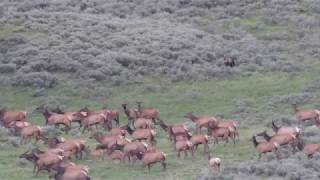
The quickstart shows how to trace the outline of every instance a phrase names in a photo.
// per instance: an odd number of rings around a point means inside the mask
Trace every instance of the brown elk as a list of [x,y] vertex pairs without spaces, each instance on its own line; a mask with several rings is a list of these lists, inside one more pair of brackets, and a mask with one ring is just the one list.
[[147,166],[148,168],[148,170],[150,173],[151,165],[157,163],[161,163],[163,167],[164,171],[166,168],[166,154],[162,152],[139,152],[138,154],[138,158],[143,161],[144,166]]
[[20,133],[21,129],[27,126],[31,125],[31,123],[24,121],[13,121],[9,123],[8,126],[10,133],[12,133],[14,135],[18,135]]
[[49,148],[58,148],[64,150],[64,152],[70,154],[74,154],[76,158],[82,159],[82,152],[85,151],[85,140],[81,139],[77,139],[65,140],[62,141],[56,137],[52,137],[54,138],[49,138],[45,139],[45,143],[48,144]]
[[143,118],[137,118],[134,122],[134,127],[137,129],[148,129],[152,128],[152,120]]
[[26,111],[7,111],[6,108],[2,108],[4,109],[0,109],[0,120],[4,127],[7,127],[7,125],[14,121],[26,121],[27,113]]
[[223,128],[228,128],[233,134],[234,136],[239,138],[239,134],[237,128],[237,123],[235,121],[231,120],[228,120],[225,119],[217,121],[212,121],[209,123],[209,127],[213,127],[215,126]]
[[294,109],[295,116],[298,121],[298,123],[301,123],[308,120],[313,120],[319,127],[320,123],[319,119],[320,111],[316,109],[313,109],[303,110],[299,108],[298,108],[296,104],[291,105],[293,106],[293,111]]
[[108,124],[107,116],[103,113],[92,114],[88,114],[88,116],[82,116],[84,115],[80,112],[76,113],[75,116],[79,117],[81,119],[81,123],[83,128],[82,133],[86,132],[85,131],[93,126],[95,126],[100,125],[106,129]]
[[132,130],[128,125],[127,130],[127,131],[131,136],[132,134],[133,141],[136,140],[146,140],[150,142],[152,144],[156,144],[156,142],[157,142],[155,138],[156,132],[154,130],[150,129],[138,129]]
[[229,137],[233,142],[234,145],[235,143],[235,136],[233,132],[234,132],[232,128],[219,127],[215,126],[216,127],[210,127],[208,131],[208,136],[211,136],[214,140],[214,144],[218,143],[218,139],[221,138],[225,140],[225,144],[227,144],[229,141]]
[[261,159],[262,154],[269,153],[267,152],[271,152],[275,153],[278,158],[279,158],[278,150],[279,146],[279,144],[275,142],[266,142],[268,141],[262,142],[257,142],[255,135],[254,137],[253,135],[252,140],[253,144],[259,154],[259,159]]
[[266,141],[270,142],[274,142],[280,145],[280,146],[285,145],[291,145],[292,147],[293,152],[295,152],[296,148],[296,136],[292,134],[277,134],[273,136],[270,136],[268,135],[266,130],[262,132],[257,134],[257,136],[263,136]]
[[138,110],[136,112],[135,110],[136,116],[137,118],[141,118],[150,119],[152,120],[154,124],[156,124],[156,120],[160,119],[160,114],[158,110],[156,109],[150,109],[142,108],[141,106],[142,102],[136,102],[138,106]]
[[120,127],[114,128],[113,127],[110,131],[110,135],[113,136],[119,136],[117,135],[125,136],[126,134],[126,129],[128,125],[125,125]]
[[56,153],[48,153],[50,152],[44,153],[34,152],[28,153],[28,151],[19,156],[21,157],[19,158],[24,158],[34,163],[34,167],[33,172],[35,173],[36,171],[36,176],[38,176],[38,173],[42,170],[46,170],[49,172],[51,167],[59,163],[63,160],[63,156],[55,154]]
[[208,153],[209,151],[208,141],[209,139],[207,135],[193,135],[190,139],[190,141],[193,145],[196,151],[198,147],[198,145],[203,144],[204,148],[204,154]]
[[49,179],[53,177],[56,180],[90,180],[89,173],[89,169],[87,166],[83,165],[68,164],[66,165],[59,165],[53,168],[53,169],[50,173]]
[[320,144],[306,144],[303,140],[299,138],[298,141],[297,146],[299,150],[304,152],[309,158],[312,158],[315,153],[320,153]]
[[81,111],[86,112],[89,114],[87,115],[100,114],[104,114],[107,118],[106,120],[111,123],[112,120],[116,122],[116,126],[119,126],[119,112],[115,110],[107,109],[96,110],[92,111],[86,107],[80,110]]
[[82,125],[81,120],[83,119],[76,116],[77,113],[81,113],[83,117],[87,116],[87,112],[79,110],[80,111],[69,112],[65,112],[61,110],[59,106],[55,107],[57,108],[51,110],[51,112],[58,114],[61,114],[69,116],[69,117],[73,119],[70,121],[75,122],[79,124],[79,128],[81,128]]
[[229,56],[224,55],[224,65],[228,67],[232,67],[231,68],[235,66],[235,60]]
[[194,155],[194,150],[192,142],[188,140],[183,140],[181,141],[177,141],[175,145],[175,148],[177,153],[177,157],[179,160],[181,151],[183,151],[185,155],[185,159],[188,155],[188,152],[189,150],[193,157]]
[[176,136],[181,135],[186,135],[187,137],[188,133],[188,130],[186,126],[184,125],[168,125],[162,120],[158,120],[159,122],[160,127],[167,133],[168,133],[169,139],[171,141],[176,139]]
[[185,118],[189,119],[195,123],[197,127],[197,132],[201,133],[201,128],[204,127],[208,128],[209,124],[211,124],[209,123],[217,120],[212,116],[204,116],[198,117],[194,115],[190,112],[184,116]]
[[291,134],[296,136],[294,137],[299,137],[300,133],[301,133],[301,129],[297,127],[289,127],[277,126],[273,120],[272,122],[272,128],[275,133],[280,135],[283,134]]
[[127,156],[128,158],[129,163],[131,163],[131,158],[134,158],[132,163],[134,163],[136,159],[140,152],[146,152],[147,150],[147,144],[143,143],[144,142],[135,141],[133,142],[131,142],[127,144],[123,147],[124,156],[123,160],[124,158],[124,161]]
[[45,118],[45,124],[53,125],[57,126],[61,124],[65,126],[67,133],[71,128],[71,124],[73,117],[74,116],[68,115],[60,114],[49,112],[48,108],[44,105],[42,105],[35,109],[41,112]]
[[137,109],[128,109],[127,104],[122,104],[122,107],[129,121],[129,123],[130,121],[132,126],[134,121],[137,117],[137,114],[136,113]]
[[123,162],[125,155],[125,153],[124,152],[119,150],[114,150],[116,151],[111,151],[108,155],[109,158],[114,161],[115,160],[120,160],[118,161]]
[[21,142],[20,140],[21,145],[24,141],[25,144],[27,140],[32,138],[33,136],[35,139],[35,144],[38,143],[36,142],[42,138],[42,134],[41,132],[42,130],[40,126],[32,125],[28,125],[30,126],[23,127],[20,131],[21,137]]

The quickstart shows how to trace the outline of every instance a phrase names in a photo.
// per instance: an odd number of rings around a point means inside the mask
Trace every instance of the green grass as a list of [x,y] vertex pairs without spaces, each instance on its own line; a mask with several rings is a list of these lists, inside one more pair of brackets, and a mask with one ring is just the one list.
[[[196,114],[207,115],[223,114],[227,116],[231,116],[233,102],[235,99],[250,98],[256,101],[259,111],[263,111],[263,103],[272,96],[279,95],[287,95],[287,94],[301,91],[305,84],[317,78],[312,74],[302,74],[291,79],[287,74],[277,73],[270,73],[268,74],[258,74],[247,77],[235,77],[230,79],[222,80],[213,79],[208,81],[197,82],[197,81],[169,83],[163,78],[153,79],[149,79],[143,84],[138,85],[118,86],[112,88],[112,95],[101,100],[89,98],[81,94],[77,95],[73,95],[72,91],[77,91],[74,81],[68,81],[56,88],[47,90],[48,97],[33,98],[31,95],[34,89],[25,87],[0,87],[0,103],[14,109],[28,110],[29,113],[38,105],[45,102],[55,102],[69,108],[67,110],[76,110],[87,105],[91,108],[100,108],[106,104],[111,108],[120,109],[120,104],[127,102],[132,106],[135,101],[140,100],[144,102],[145,106],[159,109],[162,119],[171,123],[182,123],[187,121],[181,117],[186,113],[191,111]],[[155,165],[152,169],[149,175],[139,162],[133,167],[121,164],[119,165],[107,160],[84,160],[76,163],[88,164],[90,168],[90,172],[92,179],[173,179],[193,179],[203,168],[207,166],[207,160],[203,155],[201,146],[194,159],[190,157],[186,159],[177,160],[173,151],[165,135],[161,130],[158,130],[158,148],[167,153],[168,168],[166,172],[162,171],[160,165]],[[232,163],[257,158],[255,151],[249,139],[251,135],[265,127],[249,127],[240,129],[241,140],[236,146],[220,144],[216,146],[210,145],[210,149],[214,155],[222,158],[224,164]],[[0,150],[0,169],[1,179],[15,179],[19,180],[26,179],[45,179],[48,175],[42,172],[38,178],[33,178],[31,165],[24,168],[18,168],[15,164],[17,157],[26,149],[25,145],[18,148],[14,148],[8,147]],[[34,113],[29,115],[29,120],[34,123],[41,125],[43,124],[43,118],[38,114]],[[191,98],[185,94],[191,90],[195,90],[201,94],[198,98]],[[147,91],[145,86],[159,85],[159,90],[155,92]],[[121,120],[123,124],[127,121],[122,113]],[[91,147],[93,147],[95,143],[87,138]],[[81,136],[85,138],[90,134],[85,134]],[[71,139],[71,134],[66,137]]]

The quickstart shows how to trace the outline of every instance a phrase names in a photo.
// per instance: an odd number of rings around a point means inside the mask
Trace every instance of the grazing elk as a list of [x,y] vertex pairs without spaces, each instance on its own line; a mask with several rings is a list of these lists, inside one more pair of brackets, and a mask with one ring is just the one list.
[[20,132],[22,128],[26,127],[27,126],[31,125],[31,123],[24,121],[13,121],[9,123],[7,128],[9,128],[10,133],[13,135],[19,135]]
[[7,111],[6,108],[2,108],[4,109],[0,109],[0,121],[4,127],[7,127],[11,122],[18,121],[26,121],[27,113],[26,111]]
[[183,117],[189,119],[192,121],[196,124],[197,128],[197,133],[201,133],[201,128],[204,127],[208,128],[210,123],[211,122],[216,121],[215,117],[211,116],[204,116],[198,117],[194,115],[190,112]]
[[209,127],[213,127],[217,126],[215,127],[227,128],[232,132],[235,137],[238,137],[239,140],[239,134],[237,128],[237,124],[236,122],[232,120],[228,120],[224,119],[224,120],[215,121],[211,121],[209,124]]
[[234,58],[232,58],[229,56],[224,55],[224,65],[228,67],[232,67],[231,68],[235,66],[235,62]]
[[139,129],[148,129],[152,128],[152,124],[153,126],[152,120],[144,118],[137,118],[134,122],[134,128]]
[[320,111],[316,109],[303,110],[299,108],[298,108],[296,104],[291,105],[293,106],[293,111],[294,109],[295,116],[298,121],[298,123],[301,123],[308,120],[313,120],[316,124],[318,127],[320,124],[319,118],[320,112]]
[[268,141],[262,142],[257,142],[255,135],[254,137],[253,135],[252,140],[253,144],[256,149],[256,150],[259,154],[259,159],[261,159],[262,154],[269,153],[267,152],[272,152],[276,154],[277,158],[279,158],[278,150],[279,146],[279,144],[275,142],[266,142]]
[[275,134],[274,136],[270,136],[268,135],[266,130],[262,132],[257,134],[257,136],[263,136],[265,140],[269,142],[273,142],[279,144],[280,146],[285,145],[291,145],[292,147],[292,151],[295,152],[296,148],[296,136],[292,134]]
[[180,158],[180,154],[182,150],[183,151],[185,155],[185,159],[188,155],[188,152],[189,150],[192,155],[193,158],[194,154],[194,150],[192,142],[188,140],[183,140],[181,141],[177,141],[175,145],[175,147],[177,154],[176,154],[178,159]]
[[82,139],[80,139],[62,140],[56,137],[52,137],[54,138],[49,138],[45,139],[45,143],[48,144],[49,148],[58,148],[64,150],[64,152],[68,154],[69,157],[72,154],[74,154],[76,158],[81,159],[82,159],[82,152],[85,151],[85,145],[86,141]]
[[138,155],[138,159],[142,160],[143,164],[148,167],[148,171],[150,174],[151,165],[157,163],[161,163],[163,167],[164,171],[166,168],[166,154],[162,152],[139,152]]
[[108,157],[112,160],[114,161],[115,160],[120,160],[118,161],[123,162],[125,155],[125,153],[124,152],[119,150],[114,150],[116,151],[112,151],[108,153]]

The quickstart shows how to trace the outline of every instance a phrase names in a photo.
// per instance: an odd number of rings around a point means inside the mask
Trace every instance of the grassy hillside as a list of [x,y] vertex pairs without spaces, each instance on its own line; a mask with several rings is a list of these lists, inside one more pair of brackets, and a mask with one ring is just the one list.
[[[158,108],[161,113],[161,117],[168,122],[173,123],[186,123],[186,120],[182,118],[184,114],[191,111],[196,114],[221,115],[235,119],[241,126],[240,130],[241,140],[236,146],[230,145],[221,145],[214,146],[211,143],[210,148],[214,155],[218,156],[223,158],[224,164],[231,164],[257,158],[255,151],[249,139],[252,134],[260,130],[264,129],[263,125],[271,121],[255,119],[264,124],[257,125],[233,113],[239,107],[235,107],[236,102],[242,99],[249,99],[255,102],[256,110],[256,115],[266,111],[263,107],[270,102],[271,97],[282,97],[289,94],[300,93],[309,82],[313,82],[316,78],[311,74],[304,74],[300,76],[292,77],[282,73],[275,74],[257,74],[247,77],[239,77],[223,80],[216,80],[214,79],[202,82],[193,81],[189,82],[171,83],[163,78],[146,80],[142,85],[120,86],[108,89],[110,95],[103,99],[94,99],[85,95],[80,93],[74,94],[76,90],[73,81],[52,89],[43,89],[44,96],[36,97],[32,97],[37,90],[33,88],[9,87],[1,87],[0,91],[2,95],[0,98],[1,103],[9,107],[17,109],[25,109],[31,112],[38,105],[42,103],[59,104],[63,107],[69,110],[76,110],[86,105],[92,108],[101,108],[104,104],[111,108],[120,109],[120,104],[127,101],[131,106],[137,100],[145,101],[145,106]],[[143,169],[139,163],[133,167],[115,164],[109,161],[93,160],[88,159],[78,162],[89,165],[93,179],[183,179],[194,179],[207,164],[206,158],[202,154],[202,147],[194,159],[190,158],[177,160],[170,144],[166,137],[160,129],[158,129],[158,147],[169,155],[167,156],[168,164],[168,171],[162,172],[160,166],[156,165],[152,168],[152,172],[148,174],[146,169]],[[29,163],[27,167],[21,168],[17,167],[15,163],[19,154],[26,150],[28,145],[15,147],[7,146],[3,142],[0,152],[1,157],[0,164],[2,179],[16,179],[18,180],[27,178],[42,179],[46,178],[47,174],[43,173],[37,178],[32,177],[32,169]],[[90,143],[91,147],[94,147],[95,142],[87,138],[89,134],[82,134],[77,132],[77,130],[73,130],[67,137],[85,137]],[[31,122],[41,125],[43,124],[43,119],[41,115],[33,113],[28,117]],[[291,116],[290,105],[285,105],[284,110]],[[121,121],[122,125],[127,121],[122,112]],[[97,89],[104,85],[94,84]],[[190,126],[191,122],[186,124]],[[249,112],[248,116],[252,116]]]

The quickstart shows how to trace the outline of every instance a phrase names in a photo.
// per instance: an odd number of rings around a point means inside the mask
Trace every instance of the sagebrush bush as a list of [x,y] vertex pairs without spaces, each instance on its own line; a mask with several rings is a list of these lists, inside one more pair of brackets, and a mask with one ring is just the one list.
[[[4,37],[0,37],[0,64],[12,64],[9,72],[17,75],[46,71],[52,74],[61,72],[75,74],[84,79],[92,79],[96,81],[107,81],[115,84],[140,82],[141,79],[136,80],[135,76],[168,75],[175,81],[194,79],[225,78],[236,74],[251,75],[256,72],[263,72],[278,71],[290,73],[298,73],[304,70],[305,66],[297,57],[317,56],[319,52],[319,30],[320,25],[317,14],[319,5],[316,0],[300,1],[283,0],[279,1],[183,0],[148,0],[130,1],[104,0],[82,1],[30,1],[26,2],[3,0],[0,4],[2,8],[0,19],[1,31]],[[223,55],[228,55],[234,58],[236,62],[236,67],[232,69],[223,67]],[[22,85],[44,84],[25,80]],[[54,83],[49,86],[57,85]]]

